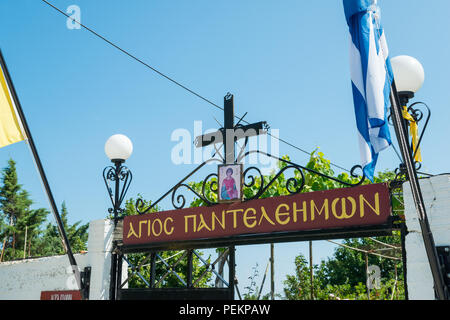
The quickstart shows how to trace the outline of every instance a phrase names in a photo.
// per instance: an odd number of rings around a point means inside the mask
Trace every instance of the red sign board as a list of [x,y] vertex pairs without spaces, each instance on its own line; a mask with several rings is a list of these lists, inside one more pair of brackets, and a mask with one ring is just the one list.
[[40,300],[82,300],[81,292],[78,290],[67,290],[65,291],[42,291],[41,294]]
[[123,245],[130,245],[148,244],[162,242],[221,238],[233,236],[281,232],[306,231],[324,229],[379,225],[387,223],[391,213],[389,190],[387,184],[382,183],[355,187],[305,193],[226,204],[219,204],[214,206],[189,208],[124,217],[123,238]]

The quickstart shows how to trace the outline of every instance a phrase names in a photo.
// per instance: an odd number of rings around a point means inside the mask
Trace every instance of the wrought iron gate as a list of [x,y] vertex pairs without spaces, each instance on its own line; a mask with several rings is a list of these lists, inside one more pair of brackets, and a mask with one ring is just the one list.
[[[235,245],[243,245],[251,243],[267,243],[370,236],[391,235],[393,229],[400,228],[394,216],[386,225],[353,227],[345,230],[303,231],[291,233],[287,238],[285,234],[267,234],[258,239],[248,242],[245,237],[236,237],[195,247],[193,243],[186,242],[182,244],[152,244],[141,246],[134,246],[124,245],[120,240],[121,232],[121,216],[117,224],[117,236],[114,245],[113,255],[116,260],[111,269],[112,278],[110,294],[113,299],[165,299],[209,299],[218,300],[222,299],[231,300],[235,298]],[[255,167],[249,167],[244,172],[244,188],[253,188],[253,194],[246,193],[245,201],[266,197],[267,189],[282,175],[291,170],[293,176],[287,179],[284,187],[287,193],[292,195],[304,191],[306,174],[320,177],[335,182],[344,187],[352,187],[361,185],[365,180],[364,176],[355,175],[355,170],[361,167],[355,166],[351,171],[352,179],[345,181],[329,176],[310,168],[302,166],[285,159],[276,157],[260,151],[246,152],[240,159],[252,153],[257,152],[276,159],[280,164],[280,168],[270,181],[265,180],[260,170]],[[165,198],[169,197],[175,209],[183,209],[187,203],[187,197],[183,194],[178,193],[182,187],[191,192],[195,199],[200,199],[202,205],[211,206],[217,204],[217,200],[212,196],[217,190],[217,174],[213,173],[207,175],[200,185],[196,187],[185,182],[208,163],[221,160],[211,159],[200,165],[156,201],[146,208],[141,198],[136,202],[135,207],[139,214],[151,212]],[[219,247],[227,247],[213,260],[203,257],[199,249]],[[227,276],[218,271],[217,265],[225,261],[228,266]],[[204,286],[200,284],[208,277],[215,277],[215,285]],[[201,274],[193,275],[193,263],[194,259],[200,264]],[[128,265],[128,271],[126,279],[122,280],[122,261]],[[179,250],[168,258],[161,253],[168,250]],[[138,288],[129,287],[136,278],[140,284]],[[172,278],[172,286],[167,288],[169,278]],[[141,259],[132,258],[137,254],[141,255]],[[256,171],[257,176],[249,174]],[[185,265],[184,270],[180,269],[181,265]],[[258,181],[259,185],[255,187]]]
[[[124,260],[127,264],[130,271],[127,278],[123,281],[119,281],[116,290],[116,295],[117,299],[126,300],[130,299],[135,300],[147,299],[156,300],[181,300],[185,299],[194,300],[210,299],[215,300],[234,300],[235,280],[234,268],[228,268],[228,278],[225,280],[224,273],[217,270],[217,264],[221,261],[225,260],[229,265],[234,266],[235,256],[234,247],[229,247],[222,251],[214,261],[210,262],[203,258],[200,251],[193,249],[189,249],[178,251],[168,259],[164,259],[159,252],[149,252],[145,258],[137,266],[130,261],[129,255],[133,253],[120,252],[119,257],[119,266]],[[132,276],[137,276],[145,285],[145,287],[137,288],[125,288],[127,284]],[[201,283],[209,274],[213,274],[216,278],[216,287],[202,287]],[[194,258],[198,259],[201,263],[203,267],[200,274],[195,277],[193,271],[193,262]],[[168,288],[163,286],[165,281],[171,274],[177,282],[177,286]],[[187,265],[183,274],[175,269],[185,259],[187,260]],[[157,266],[158,262],[164,269],[158,277],[157,272]],[[146,278],[142,273],[143,268],[147,266],[150,268]]]

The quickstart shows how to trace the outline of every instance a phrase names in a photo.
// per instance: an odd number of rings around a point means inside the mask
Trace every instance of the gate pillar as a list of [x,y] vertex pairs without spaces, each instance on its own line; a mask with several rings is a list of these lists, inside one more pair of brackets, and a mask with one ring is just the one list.
[[[111,262],[111,252],[113,248],[113,241],[114,221],[107,219],[102,219],[100,220],[95,220],[90,222],[89,227],[88,249],[89,263],[91,267],[91,276],[89,300],[108,300],[109,297]],[[127,271],[127,265],[125,261],[121,269]],[[122,272],[122,279],[124,274],[127,275],[127,272]]]

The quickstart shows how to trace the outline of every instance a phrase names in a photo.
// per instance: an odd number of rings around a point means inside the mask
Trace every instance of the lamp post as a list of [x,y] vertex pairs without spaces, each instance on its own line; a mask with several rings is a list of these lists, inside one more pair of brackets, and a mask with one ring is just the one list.
[[403,159],[403,167],[408,178],[410,185],[415,206],[417,211],[423,239],[426,252],[434,282],[435,291],[439,300],[444,300],[448,298],[448,294],[440,268],[440,264],[430,226],[428,220],[421,190],[418,179],[413,157],[412,149],[409,144],[407,129],[407,124],[404,118],[403,108],[414,95],[422,86],[424,81],[424,71],[422,65],[414,58],[407,56],[399,56],[391,59],[391,62],[395,80],[392,84],[390,96],[391,106],[391,113],[396,134]]
[[412,99],[417,91],[421,88],[424,82],[425,78],[424,69],[420,62],[416,59],[412,57],[404,55],[400,55],[402,56],[397,56],[391,59],[391,63],[395,78],[398,93],[400,100],[402,106],[406,106],[410,99]]
[[[121,207],[121,205],[131,183],[132,177],[131,171],[125,166],[122,164],[132,155],[133,147],[131,140],[123,134],[115,134],[108,139],[105,144],[105,153],[114,165],[112,166],[107,166],[103,171],[103,178],[113,207],[108,209],[108,211],[112,215],[114,223],[114,230],[115,232],[119,220],[123,218],[120,214],[124,211]],[[117,278],[118,270],[122,269],[118,265],[118,256],[116,251],[115,253],[116,243],[114,240],[111,255],[111,266],[110,289],[110,300],[116,300]],[[114,185],[114,193],[113,191],[110,182]]]
[[[131,182],[132,176],[131,171],[125,166],[122,164],[131,156],[133,149],[133,145],[129,138],[121,134],[115,134],[108,139],[105,144],[105,153],[114,165],[106,167],[103,172],[103,176],[113,207],[109,209],[109,213],[113,213],[114,224],[116,225],[119,218],[119,214],[124,211],[120,207],[126,193]],[[114,195],[111,188],[108,183],[108,181],[114,182]]]
[[[391,63],[394,75],[401,108],[406,107],[410,99],[414,98],[415,94],[423,85],[425,79],[425,75],[423,67],[420,62],[416,59],[410,56],[405,55],[401,55],[395,57],[391,59]],[[406,136],[408,136],[407,127],[408,129],[408,121],[403,118],[404,125],[406,132]]]

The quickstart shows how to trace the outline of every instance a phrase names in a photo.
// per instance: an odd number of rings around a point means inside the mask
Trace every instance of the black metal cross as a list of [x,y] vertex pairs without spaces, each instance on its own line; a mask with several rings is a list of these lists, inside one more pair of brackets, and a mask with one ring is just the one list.
[[235,126],[234,123],[234,98],[232,94],[228,93],[224,98],[224,127],[219,129],[217,132],[206,134],[196,137],[194,143],[197,148],[204,147],[213,144],[223,143],[224,149],[224,163],[229,164],[235,163],[235,142],[238,140],[243,138],[247,139],[250,137],[265,134],[268,127],[266,120],[244,126],[240,124],[245,115],[241,118]]

